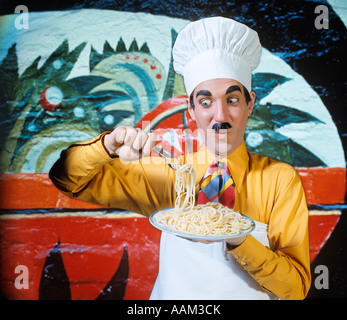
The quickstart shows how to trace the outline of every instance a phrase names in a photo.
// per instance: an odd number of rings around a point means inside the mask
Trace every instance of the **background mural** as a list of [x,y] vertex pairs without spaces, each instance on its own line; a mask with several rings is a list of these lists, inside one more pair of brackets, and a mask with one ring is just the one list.
[[[173,72],[171,50],[178,32],[190,21],[209,16],[220,15],[246,23],[258,31],[263,47],[261,61],[253,76],[253,88],[257,94],[256,107],[248,123],[245,139],[249,151],[270,156],[293,165],[299,173],[303,182],[310,210],[310,250],[313,282],[308,298],[346,296],[346,217],[345,209],[346,181],[346,118],[342,115],[346,105],[346,62],[345,58],[347,6],[341,1],[217,1],[208,3],[195,0],[190,2],[182,1],[126,1],[85,1],[75,2],[61,1],[55,5],[32,1],[12,2],[1,4],[0,29],[0,195],[1,252],[0,283],[3,297],[9,299],[148,299],[158,268],[158,250],[160,233],[148,224],[148,219],[132,212],[121,212],[115,208],[104,208],[67,198],[57,191],[48,178],[48,172],[62,150],[75,142],[87,140],[120,124],[131,125],[156,132],[167,153],[172,156],[197,150],[201,145],[201,139],[186,109],[183,80]],[[329,269],[329,289],[320,289],[313,283],[319,274],[316,267],[324,265]],[[314,9],[321,4],[328,10],[328,26]],[[16,272],[17,266],[24,266],[23,272]]]

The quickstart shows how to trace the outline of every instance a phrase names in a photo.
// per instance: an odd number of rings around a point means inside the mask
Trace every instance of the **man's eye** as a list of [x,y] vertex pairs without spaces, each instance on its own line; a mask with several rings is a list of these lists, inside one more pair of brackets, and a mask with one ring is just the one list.
[[204,99],[200,101],[200,105],[204,108],[206,108],[210,106],[211,105],[211,101],[207,99]]
[[235,104],[240,100],[237,98],[229,98],[228,100],[228,104]]

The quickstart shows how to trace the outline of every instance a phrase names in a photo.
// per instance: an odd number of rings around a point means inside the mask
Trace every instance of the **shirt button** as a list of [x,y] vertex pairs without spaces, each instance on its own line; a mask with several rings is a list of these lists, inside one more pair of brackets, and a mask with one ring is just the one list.
[[242,261],[241,264],[242,266],[246,266],[248,264],[244,261]]

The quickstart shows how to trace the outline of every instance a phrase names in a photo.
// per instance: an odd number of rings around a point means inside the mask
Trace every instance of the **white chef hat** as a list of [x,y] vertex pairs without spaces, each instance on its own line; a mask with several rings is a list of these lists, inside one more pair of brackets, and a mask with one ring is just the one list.
[[243,24],[231,19],[220,17],[213,17],[199,20],[188,24],[178,35],[173,48],[173,61],[175,71],[183,76],[188,97],[196,86],[203,81],[220,78],[234,79],[238,81],[247,88],[250,93],[251,89],[252,70],[256,68],[259,62],[261,53],[261,46],[257,32]]

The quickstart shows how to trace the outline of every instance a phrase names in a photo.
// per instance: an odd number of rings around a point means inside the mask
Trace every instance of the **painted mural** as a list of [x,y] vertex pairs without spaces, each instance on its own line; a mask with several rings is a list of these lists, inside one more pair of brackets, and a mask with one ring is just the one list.
[[[82,9],[82,10],[30,13],[30,29],[19,30],[13,27],[17,18],[15,14],[0,16],[0,83],[0,103],[1,139],[0,143],[1,267],[0,282],[3,294],[7,299],[148,299],[158,267],[159,232],[151,227],[146,218],[131,212],[120,212],[115,208],[104,208],[67,198],[57,191],[48,178],[48,172],[63,150],[73,143],[86,140],[122,124],[155,131],[168,156],[176,156],[199,149],[202,141],[186,109],[186,97],[182,78],[175,73],[172,66],[171,50],[177,34],[190,20],[111,10]],[[310,210],[310,239],[311,261],[315,258],[333,231],[341,215],[341,210],[319,210],[319,205],[343,203],[346,189],[345,155],[337,128],[321,98],[306,81],[282,59],[263,47],[261,61],[253,76],[253,88],[257,94],[256,105],[247,127],[245,139],[249,151],[270,156],[292,165],[298,170],[303,182]],[[27,290],[19,290],[14,284],[17,276],[14,271],[18,264],[29,267]],[[92,20],[93,26],[87,23]]]
[[[106,40],[100,53],[91,44],[89,56],[89,74],[68,78],[80,58],[81,53],[88,43],[82,42],[70,52],[67,38],[50,54],[42,66],[38,66],[42,59],[40,55],[19,75],[18,68],[17,43],[11,46],[0,67],[4,75],[4,88],[1,112],[4,119],[2,129],[4,138],[1,147],[1,172],[47,173],[61,151],[73,142],[87,140],[101,132],[111,130],[118,125],[135,125],[162,102],[185,93],[182,78],[174,73],[171,60],[166,73],[159,57],[152,56],[146,41],[139,47],[135,37],[128,48],[120,36],[114,47]],[[297,167],[326,167],[332,162],[343,162],[343,153],[340,147],[340,156],[334,152],[335,159],[326,159],[323,154],[319,154],[315,143],[324,139],[327,134],[336,140],[334,146],[338,145],[338,135],[330,118],[326,118],[324,105],[316,98],[316,102],[311,98],[309,103],[314,105],[316,116],[308,111],[302,100],[303,95],[314,95],[301,80],[289,69],[289,74],[293,73],[293,78],[286,77],[288,67],[283,65],[264,50],[263,58],[253,77],[253,87],[257,94],[255,111],[248,123],[245,139],[248,149],[252,152],[268,155]],[[273,91],[284,86],[283,91],[288,98],[293,91],[302,91],[296,99],[298,104],[282,105],[269,97]],[[315,130],[318,134],[311,137],[308,142],[303,139],[298,141],[294,138],[298,130],[301,137],[304,130]],[[174,133],[165,139],[179,149],[178,138]],[[171,120],[165,124],[168,129],[179,126],[176,120]],[[182,117],[182,129],[188,129],[187,114]],[[147,128],[151,130],[163,125],[156,121]],[[177,32],[173,27],[171,33],[171,42],[174,42]],[[278,73],[269,72],[277,62],[279,66]],[[285,86],[285,82],[295,82],[290,86]],[[282,133],[284,126],[290,129]],[[263,69],[268,72],[256,72]],[[170,53],[170,46],[165,49]]]

